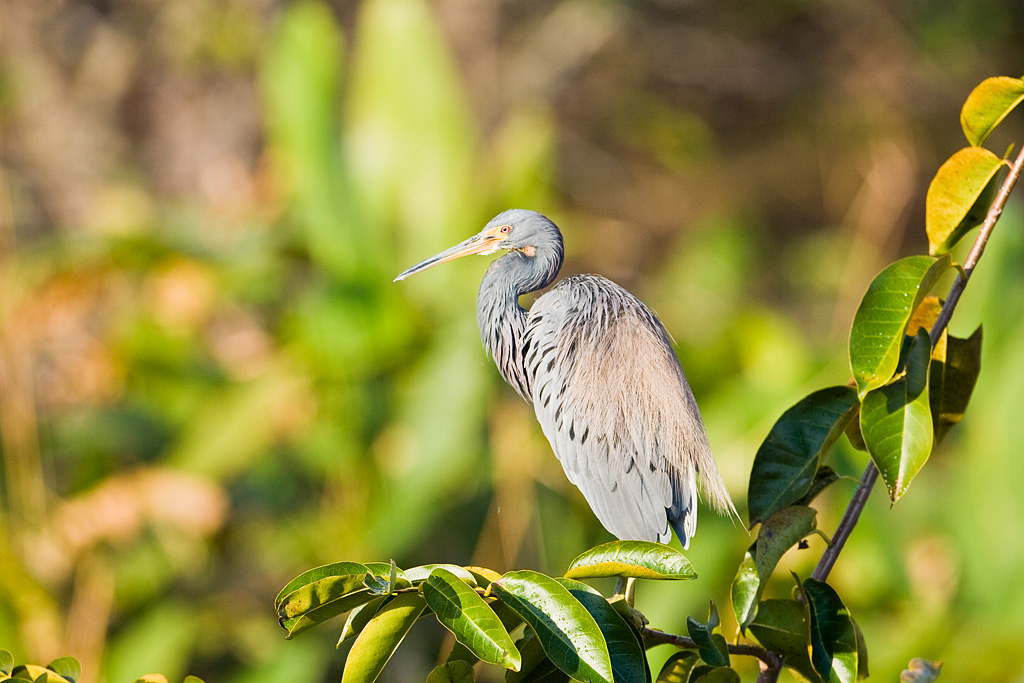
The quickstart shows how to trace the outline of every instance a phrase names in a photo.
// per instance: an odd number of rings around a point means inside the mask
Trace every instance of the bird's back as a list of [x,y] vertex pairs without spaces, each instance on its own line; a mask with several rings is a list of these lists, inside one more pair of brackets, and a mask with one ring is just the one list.
[[618,538],[668,542],[673,526],[685,547],[696,530],[697,476],[700,472],[704,491],[716,509],[733,509],[710,452],[699,411],[663,325],[640,300],[604,277],[585,275],[567,278],[537,300],[529,312],[522,354],[532,382],[532,398],[539,422],[572,483],[579,487],[602,524]]

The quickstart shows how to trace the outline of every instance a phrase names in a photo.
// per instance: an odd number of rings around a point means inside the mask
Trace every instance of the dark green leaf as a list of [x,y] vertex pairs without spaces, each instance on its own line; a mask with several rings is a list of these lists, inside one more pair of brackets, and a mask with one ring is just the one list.
[[888,385],[872,391],[864,398],[861,410],[861,430],[870,454],[888,489],[892,502],[896,502],[905,492],[930,455],[933,444],[933,430],[928,394],[928,381],[930,354],[930,341],[927,333],[922,329],[915,338],[907,357],[906,371],[903,377]]
[[505,683],[567,683],[571,678],[555,666],[547,656],[539,639],[534,631],[530,628],[526,628],[524,636],[515,643],[522,656],[522,669],[518,672],[506,670],[505,675]]
[[507,573],[490,586],[491,593],[518,613],[536,633],[549,659],[561,670],[584,683],[610,683],[612,679],[610,656],[602,634],[594,618],[569,592],[566,588],[551,578],[529,569]]
[[720,620],[716,606],[712,602],[710,606],[708,623],[702,623],[691,617],[687,617],[687,627],[690,638],[694,640],[698,648],[698,653],[703,661],[713,667],[729,666],[729,656],[727,644],[723,636],[719,633],[712,632],[719,626]]
[[556,580],[569,590],[570,594],[578,600],[596,621],[608,648],[615,683],[648,683],[650,675],[645,654],[641,641],[635,631],[607,600],[598,592],[586,584],[571,579],[561,578]]
[[848,386],[836,386],[814,392],[787,410],[774,425],[755,455],[748,490],[748,512],[751,526],[801,498],[810,488],[824,455],[841,435],[854,415],[858,403],[856,390]]
[[788,599],[770,599],[761,602],[758,607],[756,617],[748,626],[751,636],[760,644],[767,649],[787,657],[798,654],[806,654],[809,641],[808,628],[804,606],[794,600]]
[[926,230],[929,241],[929,252],[934,255],[945,254],[970,230],[983,222],[988,209],[998,190],[1000,169],[1007,163],[988,150],[978,147],[968,147],[957,152],[940,167],[929,187],[926,197]]
[[419,593],[404,593],[396,596],[379,610],[358,635],[347,658],[342,677],[342,683],[372,683],[391,657],[415,622],[422,614],[426,608],[426,603]]
[[700,659],[696,654],[691,651],[679,651],[670,656],[663,666],[656,679],[656,683],[688,683],[692,672],[698,666]]
[[933,683],[938,679],[941,672],[942,665],[942,661],[933,661],[920,658],[914,658],[909,663],[908,668],[901,672],[900,679],[900,683]]
[[1024,80],[1008,77],[992,77],[981,82],[969,95],[962,109],[960,120],[965,135],[972,146],[980,146],[994,128],[1024,99]]
[[866,641],[860,628],[856,621],[851,618],[855,631],[857,646],[857,679],[865,679],[869,677],[868,655]]
[[565,573],[565,577],[575,579],[613,577],[627,577],[664,580],[695,579],[697,575],[691,564],[681,552],[662,544],[644,541],[614,541],[594,547],[574,559]]
[[942,439],[963,417],[980,371],[982,338],[982,330],[980,326],[969,338],[963,339],[947,335],[943,351],[938,358],[933,356],[929,378],[929,401],[936,443]]
[[951,258],[947,255],[938,259],[926,256],[912,256],[895,262],[876,276],[866,292],[856,313],[851,331],[849,348],[852,372],[856,381],[859,395],[862,399],[868,391],[886,385],[898,370],[901,346],[905,336],[904,332],[911,317],[930,290],[951,265]]
[[470,663],[458,659],[437,667],[429,673],[425,683],[473,683],[475,679],[474,669]]
[[842,683],[854,683],[857,679],[857,667],[858,651],[856,633],[850,614],[835,591],[827,583],[808,578],[802,583],[801,587],[808,606],[811,650],[811,661],[814,668],[823,679],[830,680],[833,674]]
[[81,678],[82,672],[81,663],[73,657],[66,656],[53,660],[47,667],[47,668],[73,683],[77,682]]
[[480,660],[517,671],[521,664],[521,658],[510,637],[499,619],[479,594],[454,573],[439,566],[420,587],[428,605],[434,612],[438,620],[456,636],[457,640],[468,648]]
[[755,618],[757,606],[766,584],[782,556],[816,528],[816,510],[803,506],[789,506],[775,513],[762,524],[755,544],[748,551],[733,584],[732,591],[734,611],[742,630]]
[[[819,493],[833,483],[839,480],[840,476],[830,467],[826,465],[819,468],[811,485],[807,492],[793,504],[800,506],[805,506],[815,499]],[[857,420],[851,420],[850,425],[856,425],[859,435],[859,425]]]

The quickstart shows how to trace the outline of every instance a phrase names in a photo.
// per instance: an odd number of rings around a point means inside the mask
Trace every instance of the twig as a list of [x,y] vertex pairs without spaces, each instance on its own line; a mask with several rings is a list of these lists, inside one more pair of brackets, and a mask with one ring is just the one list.
[[[987,214],[980,230],[930,332],[932,347],[936,344],[947,326],[955,308],[984,250],[993,229],[1003,210],[1011,191],[1020,175],[1024,159],[1024,147],[1022,147]],[[878,476],[878,471],[873,462],[869,462],[860,484],[836,530],[832,543],[825,551],[812,575],[814,579],[821,581],[826,580],[846,542],[857,522]]]
[[[728,653],[743,656],[754,656],[762,662],[762,676],[767,671],[775,671],[775,678],[782,666],[782,657],[771,651],[755,645],[740,643],[727,643]],[[696,642],[691,638],[650,628],[645,625],[638,628],[639,632],[644,638],[660,644],[670,644],[683,649],[698,649]],[[767,681],[776,679],[763,679],[759,676],[758,681]]]

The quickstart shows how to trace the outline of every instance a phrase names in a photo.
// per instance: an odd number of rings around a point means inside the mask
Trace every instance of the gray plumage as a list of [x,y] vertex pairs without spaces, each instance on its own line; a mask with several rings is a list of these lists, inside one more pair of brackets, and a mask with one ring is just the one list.
[[510,252],[489,265],[478,294],[477,315],[483,344],[505,379],[534,408],[543,431],[571,482],[579,488],[603,526],[618,538],[668,542],[673,528],[686,548],[696,529],[698,474],[709,501],[718,511],[736,513],[711,454],[698,408],[662,323],[639,299],[609,280],[592,274],[568,277],[537,299],[529,312],[519,306],[518,296],[546,287],[555,279],[563,260],[562,236],[554,224],[542,214],[515,208],[497,215],[478,235],[403,272],[396,280],[458,257],[506,249]]

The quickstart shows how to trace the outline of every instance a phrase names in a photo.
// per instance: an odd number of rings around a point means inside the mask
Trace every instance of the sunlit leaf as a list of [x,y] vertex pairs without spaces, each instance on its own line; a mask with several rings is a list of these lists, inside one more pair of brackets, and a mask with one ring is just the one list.
[[31,681],[35,683],[71,683],[71,681],[44,667],[37,665],[28,664],[14,667],[12,671],[12,678],[16,680],[23,679]]
[[474,669],[470,663],[460,660],[454,660],[437,667],[429,673],[426,679],[426,683],[473,683],[475,679]]
[[869,452],[889,491],[890,498],[894,503],[904,494],[911,482],[930,456],[933,444],[933,429],[928,393],[928,384],[930,353],[930,341],[925,330],[919,330],[908,352],[905,375],[890,384],[872,391],[864,398],[861,410],[861,430]]
[[716,667],[709,671],[693,678],[691,683],[740,683],[740,677],[736,671],[727,667]]
[[808,605],[811,653],[811,661],[814,668],[823,679],[831,680],[833,675],[842,683],[854,683],[857,679],[857,667],[858,645],[854,626],[848,611],[834,589],[826,583],[808,578],[800,586]]
[[422,614],[426,608],[426,604],[422,596],[417,593],[404,593],[395,597],[380,609],[377,613],[366,625],[353,643],[343,670],[342,683],[373,683],[415,622]]
[[[450,564],[438,563],[440,564],[429,564],[403,570],[404,577],[413,585],[417,585],[424,581],[430,576],[434,569],[441,568],[453,574],[470,586],[475,586],[479,585],[477,578],[474,573],[461,566]],[[495,577],[499,576],[495,573]]]
[[551,578],[529,569],[507,573],[490,585],[490,592],[517,612],[536,633],[549,659],[561,670],[584,683],[610,683],[613,677],[608,649],[598,625],[592,616],[566,588]]
[[945,351],[940,357],[933,357],[929,377],[929,401],[935,435],[936,443],[942,439],[963,417],[981,369],[982,328],[980,326],[968,339],[947,336]]
[[357,636],[377,612],[381,606],[392,599],[392,596],[379,596],[373,598],[367,602],[351,609],[348,614],[336,647],[340,647],[342,643]]
[[751,526],[799,499],[809,491],[824,455],[842,434],[853,417],[858,403],[856,390],[848,386],[836,386],[814,392],[787,410],[774,425],[757,452],[752,466],[748,490],[748,513]]
[[997,190],[998,183],[997,174],[1006,162],[987,150],[979,147],[968,147],[957,152],[941,166],[930,184],[926,197],[926,230],[929,241],[929,253],[935,255],[947,253],[966,232],[982,223]]
[[203,680],[195,676],[190,675],[183,678],[183,683],[204,683]]
[[456,636],[457,640],[471,650],[480,660],[518,671],[521,664],[521,658],[510,637],[499,619],[479,594],[455,574],[445,568],[437,567],[422,585],[421,589],[428,606],[433,610],[438,620]]
[[713,632],[719,626],[720,620],[716,606],[712,602],[710,608],[708,622],[703,624],[692,617],[687,617],[687,627],[690,638],[694,640],[698,648],[698,653],[703,661],[713,667],[723,667],[729,665],[729,656],[727,644],[722,634]]
[[914,658],[909,663],[907,668],[900,675],[900,683],[933,683],[938,679],[941,672],[942,665],[942,661],[935,661],[918,658]]
[[937,259],[926,256],[907,257],[892,264],[875,277],[864,296],[856,313],[851,330],[849,347],[852,372],[856,381],[859,395],[862,399],[867,392],[888,383],[898,370],[901,346],[905,336],[904,332],[913,313],[941,276],[951,266],[951,258],[947,255]]
[[741,632],[745,632],[746,626],[755,618],[758,607],[758,600],[764,589],[764,585],[758,571],[755,558],[756,543],[746,552],[731,585],[731,600],[736,621],[740,626]]
[[472,575],[477,585],[482,588],[486,588],[492,582],[499,579],[501,575],[492,569],[474,566],[467,566],[463,568]]
[[[352,562],[341,562],[309,570],[292,580],[278,596],[276,601],[280,622],[288,631],[287,637],[291,638],[315,626],[374,599],[376,595],[364,585],[368,574],[372,576],[371,566]],[[410,585],[403,579],[398,581],[399,585]],[[389,565],[381,565],[390,571]]]
[[668,580],[695,579],[697,575],[691,564],[682,553],[666,545],[644,541],[614,541],[594,547],[574,559],[565,573],[565,577],[574,579],[616,577],[627,577]]
[[691,651],[684,651],[677,652],[670,656],[663,666],[656,679],[656,683],[688,683],[692,672],[699,664],[701,660],[696,654]]
[[960,118],[964,134],[971,145],[976,146],[981,145],[987,137],[1004,118],[1011,111],[1024,99],[1024,80],[1008,77],[991,77],[983,81],[970,93],[963,106]]
[[81,678],[82,672],[82,668],[80,662],[74,657],[66,656],[53,660],[47,667],[47,668],[73,683],[77,682]]
[[606,599],[590,586],[571,579],[559,578],[557,581],[568,589],[571,595],[579,601],[595,620],[604,637],[609,653],[615,683],[647,683],[650,678],[646,657],[642,644],[635,631]]

